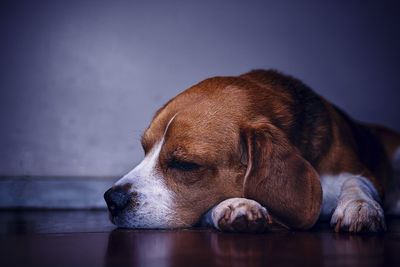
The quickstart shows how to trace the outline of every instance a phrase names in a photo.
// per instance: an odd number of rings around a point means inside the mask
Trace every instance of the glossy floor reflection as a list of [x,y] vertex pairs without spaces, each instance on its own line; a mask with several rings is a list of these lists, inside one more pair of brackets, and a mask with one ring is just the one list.
[[361,235],[335,234],[325,224],[319,224],[310,232],[282,232],[253,235],[243,234],[231,234],[202,229],[165,231],[125,230],[116,230],[108,221],[106,211],[45,211],[17,212],[1,211],[0,216],[0,266],[110,266],[240,266],[400,266],[400,219],[389,219],[389,232],[378,235],[365,234]]

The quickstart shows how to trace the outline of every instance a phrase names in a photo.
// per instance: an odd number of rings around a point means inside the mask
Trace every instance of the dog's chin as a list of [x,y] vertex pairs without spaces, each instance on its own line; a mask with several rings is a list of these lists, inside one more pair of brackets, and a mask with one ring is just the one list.
[[112,223],[119,228],[138,229],[168,229],[187,228],[191,225],[183,224],[178,224],[172,220],[154,220],[154,217],[150,218],[142,217],[139,215],[132,213],[122,213],[124,214],[119,214],[115,216],[109,214],[109,218]]
[[130,216],[125,214],[111,215],[113,214],[109,213],[109,218],[111,222],[112,223],[119,228],[141,229],[144,228],[150,228],[149,226],[139,222],[135,219],[134,215],[130,215]]

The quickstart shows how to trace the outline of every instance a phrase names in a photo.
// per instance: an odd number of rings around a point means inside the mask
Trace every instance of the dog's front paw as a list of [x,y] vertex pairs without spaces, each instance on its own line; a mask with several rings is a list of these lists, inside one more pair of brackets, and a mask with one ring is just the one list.
[[332,216],[331,221],[331,225],[335,230],[337,232],[343,231],[348,232],[378,232],[385,231],[386,228],[383,210],[379,204],[375,201],[371,200],[354,200],[349,202],[338,205],[335,211]]
[[271,221],[270,217],[267,212],[266,208],[263,207],[256,201],[244,198],[230,198],[220,203],[214,207],[211,214],[213,225],[218,229],[222,231],[241,232],[261,232],[265,230]]

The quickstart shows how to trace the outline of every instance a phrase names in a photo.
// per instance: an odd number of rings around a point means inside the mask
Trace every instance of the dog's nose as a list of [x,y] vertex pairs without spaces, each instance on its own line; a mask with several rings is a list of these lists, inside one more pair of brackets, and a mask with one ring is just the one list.
[[127,191],[121,188],[116,187],[118,188],[111,188],[107,190],[104,194],[104,198],[107,204],[109,210],[112,215],[116,215],[116,214],[127,206],[129,202],[130,196],[131,194]]

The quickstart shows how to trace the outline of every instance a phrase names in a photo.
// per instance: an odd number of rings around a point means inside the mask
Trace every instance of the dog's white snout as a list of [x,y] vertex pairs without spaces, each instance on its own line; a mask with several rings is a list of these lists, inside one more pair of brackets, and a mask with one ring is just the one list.
[[176,216],[174,210],[173,192],[166,186],[162,173],[157,170],[159,155],[163,142],[161,141],[153,146],[153,148],[146,156],[140,164],[114,184],[114,187],[126,188],[130,195],[135,197],[133,204],[133,199],[129,199],[128,205],[124,209],[116,221],[117,226],[130,227],[153,228],[167,228]]

